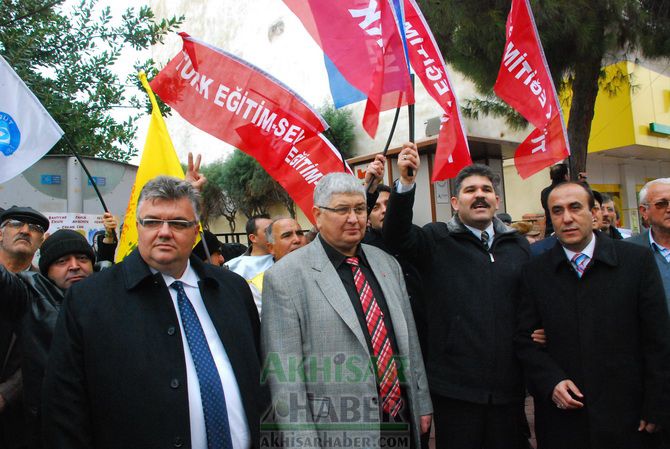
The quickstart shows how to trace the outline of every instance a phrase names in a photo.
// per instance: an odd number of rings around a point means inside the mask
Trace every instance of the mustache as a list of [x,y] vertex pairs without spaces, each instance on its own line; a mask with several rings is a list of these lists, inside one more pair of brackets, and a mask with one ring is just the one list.
[[23,240],[29,243],[31,242],[30,237],[30,236],[23,234],[21,234],[17,236],[14,241],[17,242],[15,241]]
[[472,209],[479,206],[484,206],[482,207],[490,208],[491,206],[483,199],[477,199],[471,206],[470,208]]

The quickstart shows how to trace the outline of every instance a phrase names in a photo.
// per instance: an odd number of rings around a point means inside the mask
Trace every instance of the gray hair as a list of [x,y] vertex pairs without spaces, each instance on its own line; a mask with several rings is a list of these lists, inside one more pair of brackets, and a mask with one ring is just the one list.
[[321,179],[316,186],[314,191],[313,200],[315,206],[325,206],[329,204],[334,194],[356,194],[360,195],[365,199],[366,195],[364,186],[351,174],[340,172],[337,172],[328,174]]
[[148,200],[152,201],[158,199],[170,201],[174,201],[186,198],[191,202],[195,216],[196,221],[200,221],[201,211],[201,197],[199,192],[193,188],[191,184],[179,178],[167,176],[159,176],[152,179],[144,185],[140,193],[136,210],[136,215],[139,219],[139,211],[144,201]]
[[639,192],[639,203],[642,205],[648,205],[647,200],[647,196],[649,187],[653,185],[660,184],[666,185],[670,184],[670,178],[660,178],[647,182]]
[[482,164],[476,164],[476,163],[465,167],[459,172],[455,180],[454,186],[455,188],[453,196],[457,196],[460,192],[463,181],[470,176],[480,176],[488,178],[492,184],[496,195],[499,195],[500,176],[493,172],[489,166]]
[[265,232],[266,240],[269,243],[273,243],[274,245],[274,240],[272,232],[273,228],[273,225],[280,220],[291,219],[293,218],[285,216],[280,216],[275,218],[274,218],[270,224],[265,228]]

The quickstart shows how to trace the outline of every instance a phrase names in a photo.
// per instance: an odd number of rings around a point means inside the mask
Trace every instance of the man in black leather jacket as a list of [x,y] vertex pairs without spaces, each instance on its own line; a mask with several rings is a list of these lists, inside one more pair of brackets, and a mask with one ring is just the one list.
[[89,276],[93,271],[94,253],[92,248],[81,234],[70,230],[58,230],[42,243],[39,265],[40,272],[29,271],[13,274],[0,265],[0,314],[15,323],[18,330],[17,342],[23,355],[22,367],[24,390],[24,403],[27,411],[29,432],[29,447],[34,448],[40,447],[39,413],[43,378],[54,329],[65,291],[71,285]]

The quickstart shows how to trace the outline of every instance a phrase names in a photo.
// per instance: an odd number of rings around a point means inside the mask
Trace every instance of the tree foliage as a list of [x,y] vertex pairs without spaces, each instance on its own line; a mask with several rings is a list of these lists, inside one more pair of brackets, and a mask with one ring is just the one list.
[[257,161],[239,150],[235,150],[231,157],[224,162],[217,183],[247,218],[259,214],[267,214],[271,205],[279,203],[285,206],[292,217],[295,217],[295,205],[283,188],[267,174]]
[[208,181],[205,186],[202,193],[203,201],[203,214],[202,221],[208,228],[210,222],[221,216],[226,219],[233,234],[236,228],[236,216],[238,209],[238,205],[224,189],[223,191],[224,162],[217,161],[202,168],[202,173],[207,177]]
[[[127,97],[128,85],[122,84],[111,68],[125,49],[141,50],[160,42],[167,33],[177,27],[184,19],[174,17],[157,21],[149,6],[125,10],[119,22],[115,22],[109,8],[96,8],[97,0],[84,0],[64,11],[63,1],[35,0],[3,0],[0,22],[0,52],[55,119],[82,154],[114,160],[127,161],[138,152],[133,143],[136,130],[136,117],[119,124],[110,111],[115,107],[130,107],[131,99]],[[52,153],[70,153],[62,141],[53,148]]]
[[349,158],[353,156],[354,128],[355,126],[351,110],[347,109],[337,109],[331,104],[324,104],[319,111],[330,127],[324,134],[342,154],[345,158]]
[[[603,66],[638,52],[648,57],[670,56],[670,9],[666,3],[655,0],[530,0],[549,66],[558,89],[571,88],[572,98],[568,131],[572,151],[573,175],[585,170],[587,149],[596,96],[603,73]],[[486,96],[492,97],[492,87],[496,79],[505,41],[505,24],[510,5],[510,0],[419,0],[445,57],[457,70],[473,81],[480,91]],[[504,111],[486,103],[490,112],[499,115]]]

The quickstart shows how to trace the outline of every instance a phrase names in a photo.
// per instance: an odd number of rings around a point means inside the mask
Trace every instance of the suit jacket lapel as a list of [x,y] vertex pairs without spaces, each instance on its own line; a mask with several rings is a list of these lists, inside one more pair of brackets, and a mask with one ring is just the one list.
[[392,273],[380,266],[381,262],[377,263],[370,263],[372,270],[383,293],[389,312],[395,335],[396,344],[402,353],[407,353],[409,349],[408,346],[408,331],[402,306],[400,302],[408,298],[402,298],[398,293],[397,285],[398,281],[393,279]]
[[345,323],[349,327],[363,347],[368,350],[367,344],[351,301],[337,273],[318,238],[309,246],[312,250],[309,255],[310,259],[309,263],[316,274],[315,276],[316,282],[325,298]]

